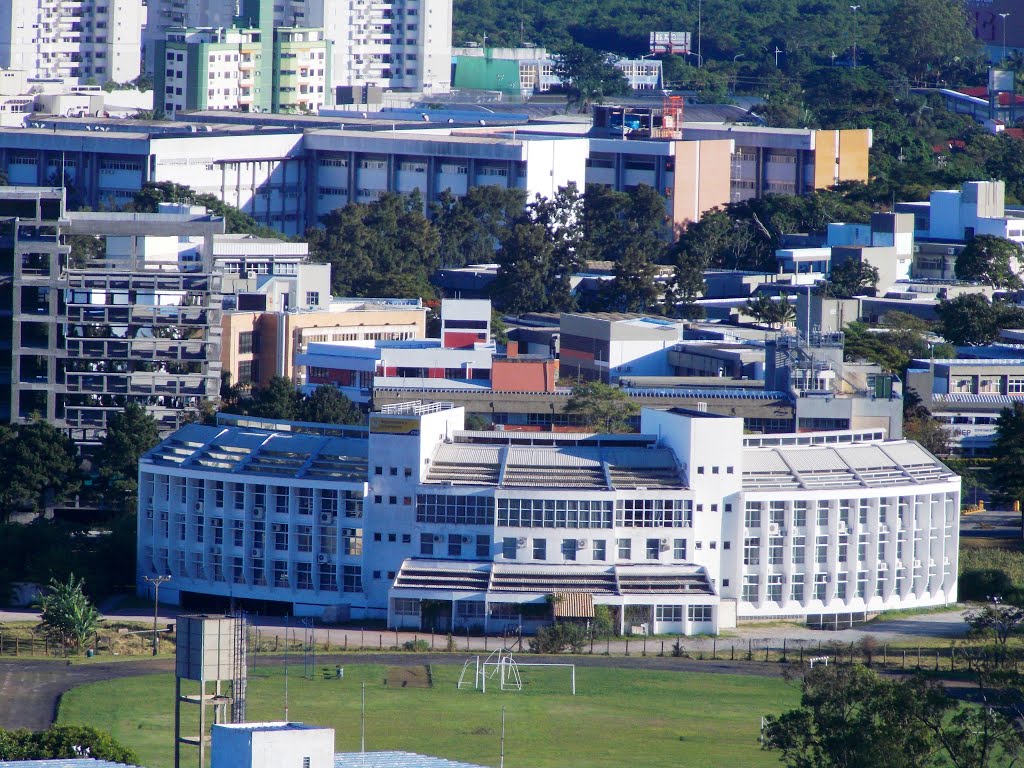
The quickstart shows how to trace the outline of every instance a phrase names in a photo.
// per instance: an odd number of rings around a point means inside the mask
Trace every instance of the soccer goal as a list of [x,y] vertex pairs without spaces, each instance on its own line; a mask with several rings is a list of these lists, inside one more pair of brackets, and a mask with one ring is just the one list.
[[474,689],[486,693],[488,689],[504,691],[521,691],[523,687],[523,668],[568,668],[570,673],[570,691],[573,696],[576,692],[576,665],[572,663],[539,663],[518,661],[506,647],[493,652],[482,660],[480,656],[469,657],[464,663],[457,685],[458,689]]

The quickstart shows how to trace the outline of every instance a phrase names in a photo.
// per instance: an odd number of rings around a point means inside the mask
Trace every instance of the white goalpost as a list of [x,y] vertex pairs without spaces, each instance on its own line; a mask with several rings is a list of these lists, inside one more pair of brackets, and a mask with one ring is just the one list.
[[570,668],[570,689],[573,696],[576,692],[576,665],[572,663],[546,663],[520,662],[515,659],[509,649],[503,648],[493,652],[482,661],[480,656],[469,657],[465,662],[457,684],[457,689],[470,688],[486,693],[489,680],[492,690],[496,684],[499,691],[522,691],[523,683],[519,668],[528,667],[553,667]]

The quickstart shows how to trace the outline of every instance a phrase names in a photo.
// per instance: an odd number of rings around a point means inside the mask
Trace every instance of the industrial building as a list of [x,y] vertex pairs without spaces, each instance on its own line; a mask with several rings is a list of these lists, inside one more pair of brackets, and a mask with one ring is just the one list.
[[754,618],[847,619],[877,610],[945,605],[956,601],[960,478],[913,441],[886,439],[884,429],[745,437],[742,419],[688,410],[642,411],[640,434],[612,435],[465,431],[463,408],[409,403],[372,414],[368,432],[326,425],[282,425],[278,431],[251,427],[229,417],[216,426],[187,425],[146,454],[139,465],[138,580],[145,594],[144,576],[172,574],[162,594],[183,606],[219,601],[334,619],[387,619],[389,626],[486,631],[522,626],[528,631],[549,619],[552,594],[584,606],[607,605],[621,628],[660,633],[714,633]]

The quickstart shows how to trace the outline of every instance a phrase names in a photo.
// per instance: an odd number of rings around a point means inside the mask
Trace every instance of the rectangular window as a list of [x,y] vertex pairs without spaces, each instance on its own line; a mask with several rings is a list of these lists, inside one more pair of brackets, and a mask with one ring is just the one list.
[[533,541],[533,560],[546,560],[546,539],[540,538],[535,538]]
[[430,533],[420,533],[420,554],[426,556],[434,556],[434,534]]
[[660,539],[656,538],[648,538],[646,541],[646,560],[660,560]]
[[826,534],[825,536],[817,536],[815,540],[815,562],[818,564],[824,564],[828,562],[828,544],[829,538]]
[[687,616],[690,622],[702,622],[706,623],[712,621],[712,605],[692,605],[687,607]]
[[748,528],[760,528],[761,522],[761,504],[758,502],[747,502],[745,512],[745,526]]
[[674,539],[673,546],[673,558],[677,560],[686,560],[687,556],[687,544],[686,539]]
[[567,561],[575,561],[577,558],[577,539],[562,539],[561,550],[563,559]]
[[502,542],[502,555],[503,559],[510,560],[516,559],[517,553],[517,541],[516,537],[503,537]]
[[804,598],[804,574],[795,574],[791,576],[791,588],[790,597],[792,601],[802,602]]
[[253,332],[243,332],[239,334],[238,341],[238,352],[241,354],[249,354],[253,352],[254,346],[253,340],[254,336]]
[[794,536],[792,539],[792,564],[803,564],[805,561],[806,537],[802,536]]
[[770,574],[767,579],[767,600],[781,604],[782,600],[782,587],[783,575],[779,574]]
[[362,592],[361,566],[343,566],[343,576],[342,587],[344,592]]
[[745,575],[742,590],[742,600],[748,602],[757,602],[759,593],[759,575]]
[[815,573],[814,594],[814,599],[823,601],[827,600],[827,596],[829,577],[827,573]]
[[480,558],[489,559],[491,556],[491,539],[489,535],[476,535],[476,557]]
[[605,561],[607,557],[606,546],[606,541],[602,539],[600,540],[594,540],[592,547],[592,559],[596,561]]
[[820,527],[827,527],[829,523],[829,517],[830,509],[827,501],[818,501],[817,518],[817,525]]
[[447,553],[449,557],[460,557],[462,553],[462,534],[448,534],[448,542]]
[[661,622],[682,622],[683,610],[683,606],[671,606],[657,605],[655,611],[655,620]]
[[618,539],[618,559],[623,560],[631,560],[631,539],[626,538]]
[[805,527],[807,523],[807,501],[794,501],[793,516],[793,527]]
[[759,565],[760,561],[760,537],[744,538],[744,565]]
[[769,539],[768,562],[773,565],[781,565],[784,561],[784,539],[781,537],[773,537]]

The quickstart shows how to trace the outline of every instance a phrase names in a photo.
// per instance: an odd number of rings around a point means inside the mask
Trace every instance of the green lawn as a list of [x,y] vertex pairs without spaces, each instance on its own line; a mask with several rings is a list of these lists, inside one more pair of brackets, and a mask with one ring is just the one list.
[[[433,689],[384,688],[385,666],[347,666],[344,680],[303,679],[301,665],[292,668],[289,679],[289,719],[334,727],[338,751],[359,751],[360,683],[366,682],[366,742],[368,750],[396,749],[419,752],[494,766],[498,764],[501,706],[506,707],[506,764],[518,768],[540,768],[581,764],[593,768],[641,765],[647,768],[718,768],[723,765],[778,766],[773,756],[760,751],[757,740],[760,716],[795,705],[799,692],[779,679],[749,676],[577,668],[577,696],[568,695],[568,670],[523,669],[524,691],[486,694],[456,688],[459,665],[433,665]],[[59,710],[59,723],[92,725],[110,731],[116,739],[136,750],[147,768],[167,768],[173,763],[173,676],[161,675],[129,678],[83,686],[65,695]],[[269,675],[249,678],[248,721],[283,719],[284,677],[280,668]]]

